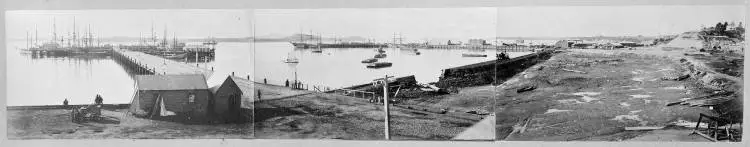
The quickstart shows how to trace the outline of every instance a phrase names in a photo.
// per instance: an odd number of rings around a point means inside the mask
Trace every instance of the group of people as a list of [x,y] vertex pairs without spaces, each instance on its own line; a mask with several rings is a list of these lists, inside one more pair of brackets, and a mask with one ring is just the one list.
[[290,87],[290,83],[291,85],[292,83],[291,87],[294,89],[303,89],[304,85],[301,82],[291,83],[290,82],[289,80],[286,80],[285,85],[285,87]]
[[[95,104],[99,105],[103,104],[103,97],[102,99],[101,95],[97,94],[95,97],[94,102],[95,100]],[[66,99],[68,98],[64,99],[63,103],[64,104],[62,105],[67,107],[69,103],[68,99]]]

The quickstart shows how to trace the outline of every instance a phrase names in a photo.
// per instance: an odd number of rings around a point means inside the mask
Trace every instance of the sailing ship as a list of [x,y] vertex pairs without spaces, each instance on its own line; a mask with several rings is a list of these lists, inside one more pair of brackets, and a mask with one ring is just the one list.
[[171,59],[182,59],[187,57],[188,53],[184,53],[180,54],[177,54],[164,56],[164,58]]
[[288,55],[286,59],[283,61],[286,63],[299,63],[299,59],[290,55]]
[[317,47],[317,49],[312,50],[312,53],[322,53],[322,50],[319,44]]

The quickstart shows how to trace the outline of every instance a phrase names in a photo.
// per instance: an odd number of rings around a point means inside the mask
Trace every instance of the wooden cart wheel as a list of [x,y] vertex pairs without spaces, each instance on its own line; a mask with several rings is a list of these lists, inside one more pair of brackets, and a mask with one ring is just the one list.
[[72,111],[71,114],[72,123],[73,122],[75,123],[78,122],[77,119],[76,111]]
[[70,115],[71,122],[74,122],[75,124],[75,120],[74,111],[71,111],[69,115]]

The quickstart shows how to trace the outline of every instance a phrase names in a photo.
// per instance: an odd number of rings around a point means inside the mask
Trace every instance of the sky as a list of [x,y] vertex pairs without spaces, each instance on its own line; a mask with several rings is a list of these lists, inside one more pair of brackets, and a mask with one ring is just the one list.
[[713,6],[581,6],[527,7],[504,7],[498,8],[498,36],[503,37],[570,37],[593,36],[633,36],[637,35],[652,36],[681,33],[700,29],[703,24],[707,27],[714,26],[717,22],[730,21],[743,21],[746,13],[743,6],[727,6],[715,5]]
[[435,38],[446,39],[492,38],[496,34],[495,23],[497,13],[495,8],[376,8],[371,9],[259,9],[254,12],[255,35],[259,37],[284,37],[303,32],[307,33],[311,31],[315,34],[320,33],[327,38],[335,36],[345,37],[350,36],[356,36],[391,41],[394,33],[401,33],[405,41],[412,40],[416,41]]
[[33,33],[36,27],[40,38],[46,37],[51,38],[53,30],[53,22],[55,22],[58,35],[73,31],[73,20],[75,16],[76,29],[80,31],[85,30],[90,24],[92,32],[104,37],[112,37],[116,36],[129,37],[138,37],[143,33],[148,36],[151,30],[153,22],[154,30],[158,36],[162,36],[166,26],[169,38],[175,34],[179,38],[205,38],[209,36],[218,37],[251,37],[250,17],[252,16],[249,11],[241,10],[54,10],[50,11],[44,10],[24,10],[20,11],[6,11],[6,31],[8,38],[18,38],[22,39],[26,37],[26,31]]

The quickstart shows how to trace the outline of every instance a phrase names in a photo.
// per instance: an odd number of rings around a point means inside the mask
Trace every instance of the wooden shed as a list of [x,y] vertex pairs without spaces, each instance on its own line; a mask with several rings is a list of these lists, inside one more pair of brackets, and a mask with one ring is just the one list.
[[213,94],[213,98],[211,103],[211,111],[222,120],[226,122],[234,122],[241,121],[241,115],[242,110],[241,105],[242,105],[241,101],[244,93],[242,89],[238,85],[235,81],[232,76],[228,76],[221,85],[217,85],[210,88],[210,89]]
[[195,75],[139,75],[135,76],[136,93],[131,102],[130,112],[138,116],[153,118],[171,118],[174,120],[179,120],[186,121],[206,119],[209,113],[210,102],[212,95],[207,86],[205,76],[197,74]]

